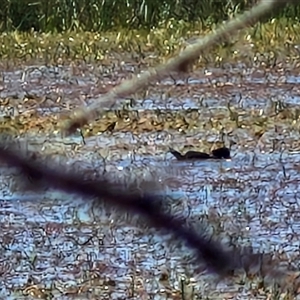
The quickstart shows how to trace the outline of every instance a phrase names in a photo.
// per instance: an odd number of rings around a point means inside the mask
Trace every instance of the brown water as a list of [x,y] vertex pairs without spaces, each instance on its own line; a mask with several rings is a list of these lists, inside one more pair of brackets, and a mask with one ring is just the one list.
[[[183,132],[172,130],[158,132],[150,129],[146,132],[108,132],[85,138],[85,145],[80,135],[64,138],[53,132],[27,133],[18,138],[21,149],[35,150],[48,155],[60,165],[78,171],[90,169],[96,174],[108,173],[117,180],[124,180],[129,183],[144,179],[154,179],[161,187],[160,193],[166,194],[166,201],[172,202],[171,208],[174,214],[183,214],[197,224],[201,221],[209,222],[208,232],[218,234],[223,243],[252,247],[254,252],[273,253],[286,269],[289,263],[298,270],[300,217],[299,208],[299,125],[290,118],[283,118],[281,123],[274,123],[274,116],[264,129],[264,134],[258,138],[256,124],[251,124],[253,110],[270,116],[280,105],[286,111],[298,109],[300,77],[291,69],[269,71],[246,69],[241,65],[236,68],[201,70],[192,74],[187,83],[186,79],[177,79],[176,84],[170,79],[152,85],[146,98],[142,100],[136,95],[133,109],[141,111],[146,110],[167,109],[182,111],[193,107],[202,111],[201,128],[188,129]],[[175,299],[174,294],[179,294],[181,275],[196,280],[183,285],[192,300],[204,295],[213,299],[236,299],[240,298],[257,299],[255,280],[243,284],[239,276],[218,282],[212,279],[203,266],[194,265],[192,252],[179,242],[172,241],[170,236],[156,231],[129,215],[93,205],[92,201],[48,190],[37,194],[27,193],[17,171],[1,166],[1,184],[0,221],[3,232],[0,238],[1,244],[0,277],[3,287],[0,292],[0,299],[24,299],[29,293],[37,298],[70,299],[79,293],[83,298],[104,299],[108,295],[113,299],[129,298],[148,299],[153,295],[158,299]],[[120,69],[116,68],[112,74],[102,68],[85,65],[74,68],[60,66],[52,67],[38,66],[5,72],[0,98],[10,97],[10,105],[2,106],[2,115],[21,113],[29,109],[37,109],[40,115],[66,110],[71,107],[94,102],[99,96],[135,69],[128,64]],[[232,148],[232,161],[177,162],[168,151],[169,146],[184,152],[188,149],[211,150],[220,139],[220,130],[222,126],[236,144]],[[234,127],[233,122],[223,118],[221,113],[227,111],[228,102],[233,107],[245,113],[239,120],[248,119],[248,125],[240,128]],[[212,116],[223,124],[204,128]],[[163,273],[168,273],[170,283],[160,280]],[[259,262],[253,260],[251,268],[257,271]],[[42,105],[36,105],[37,99],[47,96]],[[32,95],[33,101],[24,101],[25,95]],[[260,291],[260,299],[267,299],[266,293]]]

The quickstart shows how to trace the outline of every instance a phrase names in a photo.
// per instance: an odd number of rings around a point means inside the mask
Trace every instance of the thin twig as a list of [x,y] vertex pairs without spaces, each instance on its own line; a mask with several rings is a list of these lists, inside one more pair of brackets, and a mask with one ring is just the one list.
[[67,133],[71,133],[89,122],[99,117],[104,106],[108,106],[112,107],[116,102],[118,98],[122,98],[127,97],[141,89],[146,87],[149,83],[166,77],[172,72],[179,72],[187,70],[188,65],[192,64],[194,60],[198,58],[204,50],[207,50],[214,45],[224,41],[231,40],[234,34],[243,29],[254,24],[260,19],[270,14],[276,8],[284,7],[288,3],[295,2],[292,0],[288,1],[276,0],[264,0],[249,11],[246,12],[232,20],[228,21],[226,25],[222,26],[214,32],[197,41],[193,46],[188,47],[178,55],[180,56],[171,59],[166,63],[155,68],[151,68],[147,71],[129,80],[126,80],[96,101],[96,102],[88,107],[81,107],[73,112],[69,122],[65,123],[63,128]]

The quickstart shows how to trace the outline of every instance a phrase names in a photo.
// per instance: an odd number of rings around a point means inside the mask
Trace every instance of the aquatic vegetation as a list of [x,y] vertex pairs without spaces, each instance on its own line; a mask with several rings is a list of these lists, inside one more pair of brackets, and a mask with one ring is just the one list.
[[[175,55],[192,43],[191,39],[211,32],[213,28],[202,29],[201,24],[177,24],[155,28],[147,32],[139,30],[121,30],[109,32],[86,32],[82,31],[76,32],[69,31],[61,33],[41,33],[35,32],[23,33],[18,31],[8,32],[0,34],[2,43],[0,51],[0,59],[7,62],[8,67],[15,62],[23,64],[27,61],[33,65],[37,62],[48,65],[52,64],[56,65],[69,64],[76,67],[76,62],[85,62],[89,64],[99,64],[99,73],[105,72],[107,74],[115,72],[110,60],[118,62],[121,58],[114,58],[114,53],[128,53],[122,56],[123,61],[132,60],[141,69],[158,64]],[[281,19],[262,24],[258,24],[248,29],[242,34],[237,35],[230,44],[220,44],[210,51],[204,53],[193,64],[192,69],[209,66],[222,66],[228,63],[236,63],[241,62],[249,66],[263,64],[270,67],[287,61],[297,63],[299,54],[298,47],[300,40],[300,31],[299,24],[287,19]],[[108,66],[113,69],[107,71]]]

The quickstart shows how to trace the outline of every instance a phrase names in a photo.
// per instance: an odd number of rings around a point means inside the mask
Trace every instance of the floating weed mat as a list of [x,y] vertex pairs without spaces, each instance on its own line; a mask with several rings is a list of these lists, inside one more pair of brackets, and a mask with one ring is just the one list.
[[[268,114],[261,114],[260,109],[254,109],[252,113],[247,113],[242,109],[231,107],[211,111],[204,107],[200,109],[192,110],[179,109],[178,111],[170,110],[145,110],[125,109],[104,111],[103,116],[90,127],[84,127],[82,130],[84,137],[96,135],[100,132],[116,132],[120,131],[129,132],[154,132],[165,129],[167,125],[167,131],[193,132],[193,129],[211,131],[212,128],[221,130],[223,124],[235,128],[254,130],[257,137],[262,136],[264,132],[274,128],[274,124],[288,128],[297,129],[298,124],[297,109],[293,107],[284,107],[284,105],[275,105]],[[81,281],[67,286],[58,281],[53,281],[53,287],[44,286],[38,280],[26,282],[16,295],[18,297],[31,295],[37,298],[65,297],[67,300],[71,297],[79,297],[86,298],[93,293],[99,297],[112,297],[122,291],[123,295],[134,295],[138,297],[151,297],[155,295],[171,299],[179,299],[190,296],[192,298],[206,297],[210,299],[215,299],[220,295],[216,292],[207,292],[207,283],[212,281],[211,277],[193,278],[193,274],[201,274],[201,263],[198,270],[187,271],[187,279],[174,280],[168,277],[168,271],[164,270],[154,276],[150,273],[143,273],[133,264],[128,278],[120,283],[110,274],[120,274],[121,270],[110,266],[102,266],[106,271],[91,272],[87,275],[82,275]],[[229,299],[244,289],[244,297],[256,299],[257,297],[268,298],[268,296],[294,299],[294,293],[298,293],[298,277],[297,268],[290,266],[279,267],[279,259],[275,256],[283,253],[261,254],[254,254],[249,250],[243,250],[244,255],[238,255],[237,261],[242,261],[243,268],[239,269],[227,279],[228,286],[232,285],[231,291],[222,297]],[[15,134],[26,133],[48,133],[57,131],[59,118],[34,111],[33,114],[20,113],[20,115],[4,121],[8,128],[16,128]],[[135,125],[140,117],[151,121],[151,126]],[[202,285],[203,292],[197,289]],[[61,263],[67,265],[67,259]],[[220,288],[216,283],[215,290]],[[175,281],[179,287],[174,287]],[[195,124],[188,127],[188,123]],[[145,287],[148,283],[151,287]],[[182,272],[177,275],[181,277]],[[178,128],[176,124],[181,124]],[[29,260],[24,258],[24,262]],[[92,228],[96,230],[97,226]]]
[[[124,132],[129,132],[135,134],[165,131],[185,133],[193,133],[201,131],[206,131],[214,129],[220,132],[224,127],[229,131],[240,128],[252,132],[257,136],[262,136],[263,133],[273,128],[277,124],[286,129],[295,130],[299,129],[299,121],[300,112],[297,106],[281,104],[271,103],[272,107],[268,107],[266,114],[262,108],[246,110],[234,106],[226,108],[218,108],[210,109],[205,107],[197,109],[137,109],[104,110],[101,117],[92,124],[84,126],[81,130],[83,137],[87,137],[96,136],[102,133]],[[54,136],[60,134],[60,126],[68,119],[68,115],[63,113],[57,114],[46,114],[32,108],[23,112],[19,112],[17,116],[5,116],[0,119],[0,127],[3,133],[13,136],[38,133],[50,133]]]

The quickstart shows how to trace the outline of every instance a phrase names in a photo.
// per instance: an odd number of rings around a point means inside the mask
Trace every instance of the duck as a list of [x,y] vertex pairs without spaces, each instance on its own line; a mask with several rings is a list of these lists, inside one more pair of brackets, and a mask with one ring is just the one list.
[[193,151],[189,151],[184,154],[182,154],[172,148],[169,148],[169,152],[178,160],[197,160],[216,159],[230,159],[230,150],[226,147],[222,147],[216,149],[212,151],[212,155],[209,154],[204,152]]
[[[225,129],[223,126],[220,133],[222,147],[217,148],[211,151],[211,154],[210,154],[203,152],[193,151],[189,151],[184,154],[182,154],[179,152],[170,147],[169,148],[169,152],[178,160],[196,160],[217,159],[231,159],[231,156],[230,151],[232,146],[236,144],[236,142],[229,138],[228,134],[225,133]],[[227,144],[230,147],[226,147]]]

